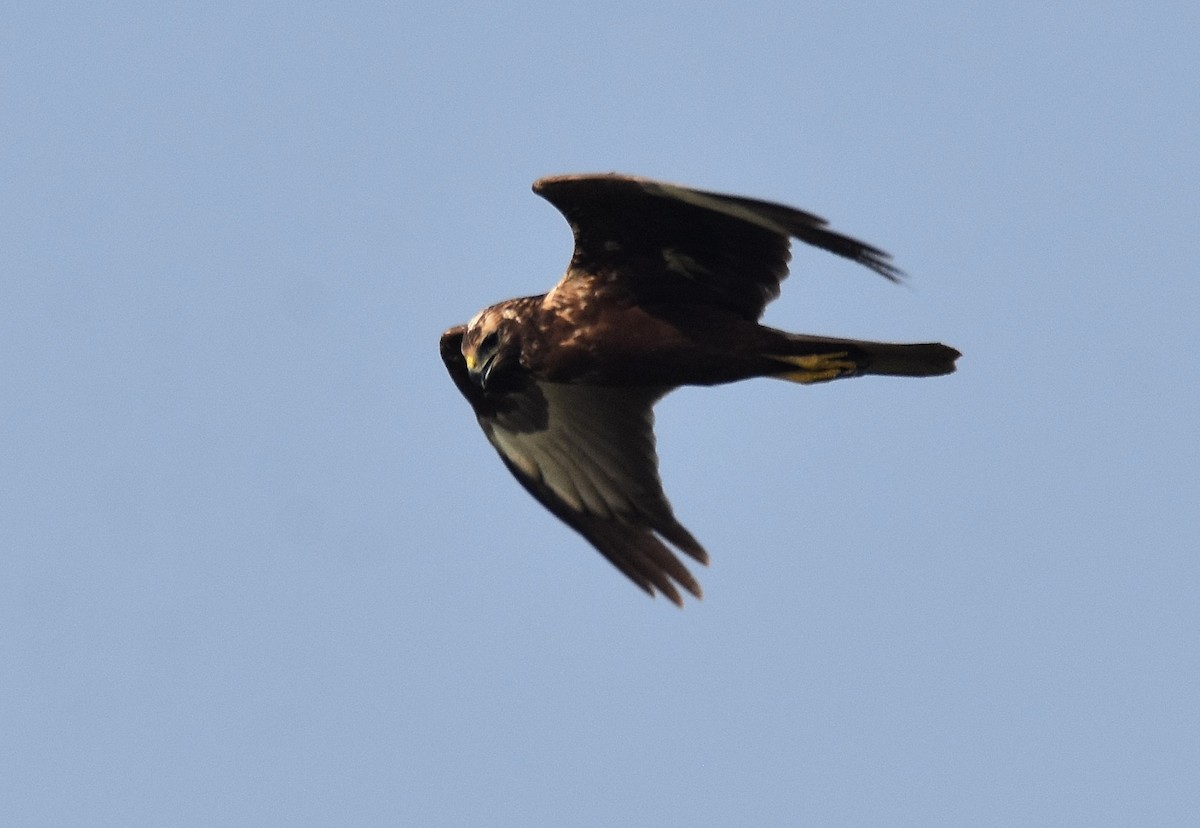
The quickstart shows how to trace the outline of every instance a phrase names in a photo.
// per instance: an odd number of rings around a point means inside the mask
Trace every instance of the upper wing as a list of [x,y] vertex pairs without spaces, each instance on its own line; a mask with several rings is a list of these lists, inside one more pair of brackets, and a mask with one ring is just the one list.
[[700,598],[700,586],[671,550],[668,543],[704,564],[708,553],[674,517],[657,473],[652,407],[666,390],[653,388],[618,388],[531,382],[523,391],[501,395],[487,395],[470,381],[460,350],[463,327],[447,330],[441,341],[442,357],[454,381],[474,409],[482,429],[512,474],[542,505],[590,541],[617,568],[652,596],[657,589],[678,605],[683,605],[677,585]]
[[828,229],[824,218],[774,203],[696,190],[646,179],[610,174],[557,176],[539,179],[532,188],[565,214],[575,236],[575,250],[567,276],[600,274],[620,280],[642,304],[671,302],[716,304],[754,321],[762,314],[766,304],[779,295],[781,281],[787,274],[790,237],[857,262],[896,282],[902,275],[884,251]]

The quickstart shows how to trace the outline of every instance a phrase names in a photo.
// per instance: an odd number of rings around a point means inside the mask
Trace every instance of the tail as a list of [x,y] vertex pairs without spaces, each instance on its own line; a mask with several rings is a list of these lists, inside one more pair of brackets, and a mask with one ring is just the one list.
[[955,371],[955,361],[962,355],[955,349],[939,343],[900,344],[830,338],[797,334],[784,334],[765,356],[777,370],[767,370],[768,375],[805,384],[863,375],[921,377],[945,375]]

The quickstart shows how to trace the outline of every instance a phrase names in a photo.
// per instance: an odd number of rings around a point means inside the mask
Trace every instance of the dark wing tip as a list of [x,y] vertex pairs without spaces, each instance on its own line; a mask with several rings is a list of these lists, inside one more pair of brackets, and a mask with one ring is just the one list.
[[687,202],[803,242],[860,264],[894,283],[901,283],[905,278],[904,272],[894,265],[888,253],[872,245],[830,229],[827,221],[820,216],[775,202],[702,190],[639,176],[611,172],[551,175],[537,179],[532,186],[533,191],[563,211],[570,198],[578,198],[581,188],[639,190],[649,195],[671,200]]
[[569,509],[560,503],[549,503],[522,478],[518,477],[549,510],[578,532],[627,578],[652,597],[660,593],[677,606],[683,607],[683,595],[680,588],[698,599],[704,598],[701,585],[668,544],[703,564],[708,564],[708,554],[685,529],[673,520],[652,519],[642,523],[626,523]]
[[851,239],[849,240],[859,245],[859,249],[856,254],[848,257],[895,284],[902,284],[907,278],[907,274],[893,263],[889,254],[870,245]]
[[[678,607],[685,606],[680,588],[699,600],[703,598],[703,591],[698,581],[667,545],[649,527],[602,525],[575,527],[623,574],[652,597],[660,593]],[[707,555],[693,540],[694,548],[680,547],[684,552],[706,564]],[[678,545],[673,537],[663,533],[663,538],[672,543]],[[695,553],[697,548],[704,556],[704,561]]]

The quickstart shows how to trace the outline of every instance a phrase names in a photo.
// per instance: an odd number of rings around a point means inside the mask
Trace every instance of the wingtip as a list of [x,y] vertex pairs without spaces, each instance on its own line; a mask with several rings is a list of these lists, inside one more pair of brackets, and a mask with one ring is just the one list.
[[[685,606],[682,596],[669,578],[656,583],[643,577],[635,575],[629,572],[622,570],[639,589],[652,599],[657,599],[660,594],[681,610]],[[687,585],[683,584],[684,588],[695,594]]]
[[903,285],[908,283],[908,275],[902,270],[891,262],[890,255],[887,259],[875,261],[867,265],[869,268],[889,281],[894,284]]
[[[682,594],[672,584],[670,590],[664,589],[660,586],[659,591],[673,604],[681,610],[685,608],[685,602]],[[687,592],[692,597],[697,600],[703,600],[703,592],[699,585],[693,582],[680,584]]]
[[[698,601],[704,599],[703,590],[699,582],[685,569],[682,574],[687,577],[680,577],[680,573],[672,573],[670,577],[674,582],[668,582],[672,588],[671,593],[663,593],[677,606],[682,609],[684,605],[683,596],[680,591],[674,588],[676,584],[681,587],[692,597]],[[707,563],[705,560],[700,563]]]
[[668,600],[680,609],[684,609],[684,603],[682,597],[677,590],[672,589],[670,590],[662,589],[661,591]]

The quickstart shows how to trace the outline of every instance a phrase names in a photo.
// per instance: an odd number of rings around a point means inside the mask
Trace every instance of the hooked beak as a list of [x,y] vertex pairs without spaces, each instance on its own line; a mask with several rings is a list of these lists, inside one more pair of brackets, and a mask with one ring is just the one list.
[[465,355],[466,366],[471,380],[481,388],[486,389],[487,380],[490,374],[496,358],[496,353],[492,353],[484,362],[479,363],[476,354],[473,352]]

